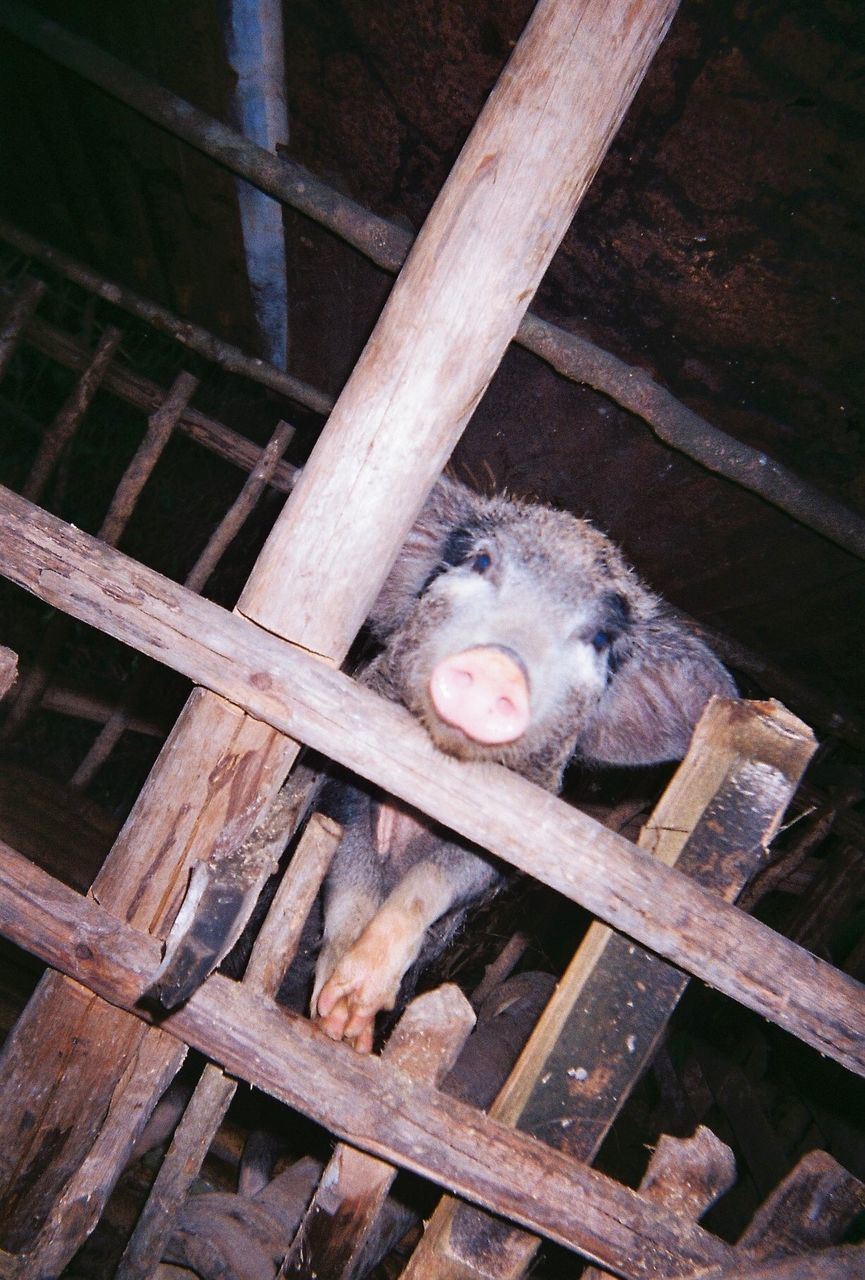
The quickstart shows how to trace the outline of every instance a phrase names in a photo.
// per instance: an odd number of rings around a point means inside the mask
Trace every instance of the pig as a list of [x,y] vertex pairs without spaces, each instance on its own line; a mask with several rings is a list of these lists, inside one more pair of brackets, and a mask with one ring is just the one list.
[[[454,480],[442,478],[432,491],[373,607],[368,626],[382,647],[360,679],[389,700],[401,703],[419,720],[438,749],[461,760],[498,762],[555,793],[571,759],[594,766],[647,764],[682,758],[702,708],[711,695],[736,696],[733,680],[712,653],[638,577],[613,543],[590,523],[544,505],[476,493]],[[425,962],[447,943],[472,903],[502,884],[504,874],[493,858],[409,807],[370,788],[341,783],[331,790],[331,811],[345,826],[325,887],[323,939],[316,969],[311,1012],[323,1032],[366,1053],[372,1048],[376,1014],[392,1008],[404,976],[422,954]]]

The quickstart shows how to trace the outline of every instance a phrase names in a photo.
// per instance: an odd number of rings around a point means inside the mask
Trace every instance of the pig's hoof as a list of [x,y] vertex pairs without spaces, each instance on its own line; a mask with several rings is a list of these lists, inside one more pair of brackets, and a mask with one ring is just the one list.
[[315,1017],[320,1028],[333,1040],[345,1040],[359,1052],[368,1053],[372,1050],[375,1017],[380,1010],[393,1007],[392,982],[383,983],[381,972],[358,963],[358,959],[350,950],[340,961],[318,994],[315,1004]]
[[372,1048],[376,1009],[368,1012],[360,1003],[360,993],[340,982],[336,973],[324,986],[319,994],[316,1009],[316,1019],[319,1026],[331,1039],[338,1041],[344,1040],[361,1053],[369,1053]]

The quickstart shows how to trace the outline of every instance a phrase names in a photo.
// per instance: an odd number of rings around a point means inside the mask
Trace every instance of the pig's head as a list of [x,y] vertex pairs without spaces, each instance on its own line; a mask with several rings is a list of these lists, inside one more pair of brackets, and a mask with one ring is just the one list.
[[438,748],[459,758],[497,761],[554,790],[570,757],[614,764],[650,763],[682,757],[703,706],[712,694],[736,696],[731,678],[707,648],[640,581],[613,544],[589,523],[546,507],[498,497],[484,498],[447,479],[435,487],[377,601],[369,622],[385,646],[370,670],[370,682],[406,705],[424,725]]

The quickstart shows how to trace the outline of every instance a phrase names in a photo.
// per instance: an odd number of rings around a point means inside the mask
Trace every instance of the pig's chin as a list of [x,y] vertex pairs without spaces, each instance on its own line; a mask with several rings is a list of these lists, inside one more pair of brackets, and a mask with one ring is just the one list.
[[424,708],[420,718],[429,736],[437,748],[445,754],[464,761],[484,761],[505,764],[510,764],[520,753],[520,741],[498,744],[486,744],[473,739],[461,729],[442,720],[432,708]]

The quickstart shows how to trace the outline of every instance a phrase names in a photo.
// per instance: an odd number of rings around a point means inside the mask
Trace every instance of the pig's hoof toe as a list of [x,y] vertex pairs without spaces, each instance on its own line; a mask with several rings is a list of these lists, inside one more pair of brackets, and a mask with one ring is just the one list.
[[[331,1005],[327,1013],[323,1014],[321,999],[319,1003],[318,1024],[321,1030],[332,1039],[336,1041],[344,1040],[359,1052],[364,1053],[371,1052],[373,1041],[375,1013],[368,1014],[359,1009],[345,996],[341,996]],[[325,1001],[325,1008],[331,1002]]]
[[344,1040],[353,1046],[358,1052],[369,1053],[372,1048],[376,1013],[387,1005],[378,996],[378,992],[368,990],[362,979],[342,975],[339,967],[321,989],[317,997],[315,1013],[317,1022],[321,1030],[333,1040]]

